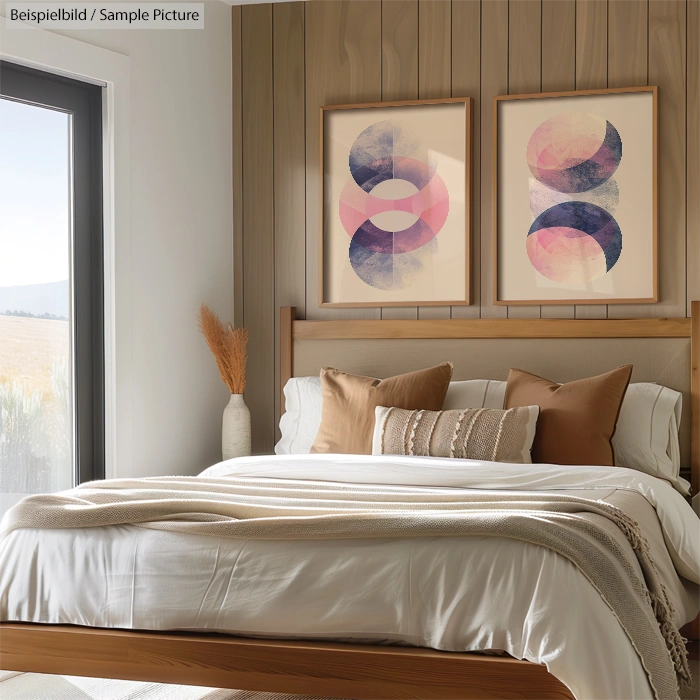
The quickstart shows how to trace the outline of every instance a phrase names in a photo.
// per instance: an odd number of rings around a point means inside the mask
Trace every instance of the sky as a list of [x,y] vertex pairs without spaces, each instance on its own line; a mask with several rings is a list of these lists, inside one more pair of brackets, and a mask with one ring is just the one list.
[[69,275],[70,226],[69,211],[69,133],[70,116],[62,112],[0,98],[0,287],[51,282],[68,279]]

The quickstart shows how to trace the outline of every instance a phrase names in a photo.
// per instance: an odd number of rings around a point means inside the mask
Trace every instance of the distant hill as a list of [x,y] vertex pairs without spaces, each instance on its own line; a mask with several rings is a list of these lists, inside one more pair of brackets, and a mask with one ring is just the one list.
[[21,311],[37,316],[44,314],[51,314],[58,316],[68,317],[70,305],[69,296],[69,280],[40,284],[0,287],[0,315],[8,311]]

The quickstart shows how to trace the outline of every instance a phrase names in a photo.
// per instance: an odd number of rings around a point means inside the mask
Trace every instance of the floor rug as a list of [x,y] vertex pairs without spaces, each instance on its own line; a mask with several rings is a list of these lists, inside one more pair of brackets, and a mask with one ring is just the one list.
[[0,699],[5,700],[325,700],[318,697],[208,688],[201,687],[79,677],[24,673],[0,679]]

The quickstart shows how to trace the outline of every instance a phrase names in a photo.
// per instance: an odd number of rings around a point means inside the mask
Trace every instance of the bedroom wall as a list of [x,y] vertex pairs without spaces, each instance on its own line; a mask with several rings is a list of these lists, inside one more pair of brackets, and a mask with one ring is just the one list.
[[195,322],[199,303],[206,302],[227,320],[233,317],[232,225],[231,44],[230,7],[220,2],[206,2],[203,30],[66,30],[57,33],[129,56],[131,65],[130,90],[131,235],[129,240],[117,229],[115,245],[122,252],[116,269],[117,305],[117,390],[123,398],[116,439],[116,477],[194,474],[221,460],[221,417],[228,395]]
[[[568,317],[682,316],[690,313],[689,301],[700,298],[700,54],[700,3],[686,0],[337,0],[232,8],[233,54],[235,318],[251,331],[247,400],[253,415],[254,452],[270,451],[274,443],[278,410],[278,307],[295,304],[300,318]],[[660,87],[659,240],[660,304],[643,306],[601,305],[495,307],[491,298],[492,99],[494,95],[650,84]],[[451,96],[475,98],[472,270],[474,304],[470,307],[355,309],[318,309],[318,107],[325,104]]]

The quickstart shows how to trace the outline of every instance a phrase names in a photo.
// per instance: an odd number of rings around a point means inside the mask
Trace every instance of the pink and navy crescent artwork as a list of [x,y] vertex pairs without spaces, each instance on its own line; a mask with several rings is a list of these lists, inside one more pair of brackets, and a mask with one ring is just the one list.
[[437,237],[448,216],[450,199],[447,187],[437,171],[437,163],[433,155],[405,122],[395,119],[387,119],[375,123],[363,130],[356,138],[350,150],[348,161],[350,177],[342,190],[339,201],[339,215],[343,227],[350,237],[348,253],[350,263],[356,275],[367,285],[383,290],[400,290],[409,286],[429,269],[429,263],[437,248]]
[[526,158],[532,176],[529,187],[530,209],[534,220],[527,234],[527,254],[534,268],[547,279],[564,284],[583,284],[606,275],[619,260],[622,250],[622,232],[613,215],[618,205],[619,191],[614,175],[622,159],[622,140],[615,126],[604,118],[592,113],[573,112],[550,117],[541,123],[532,134],[527,145]]

